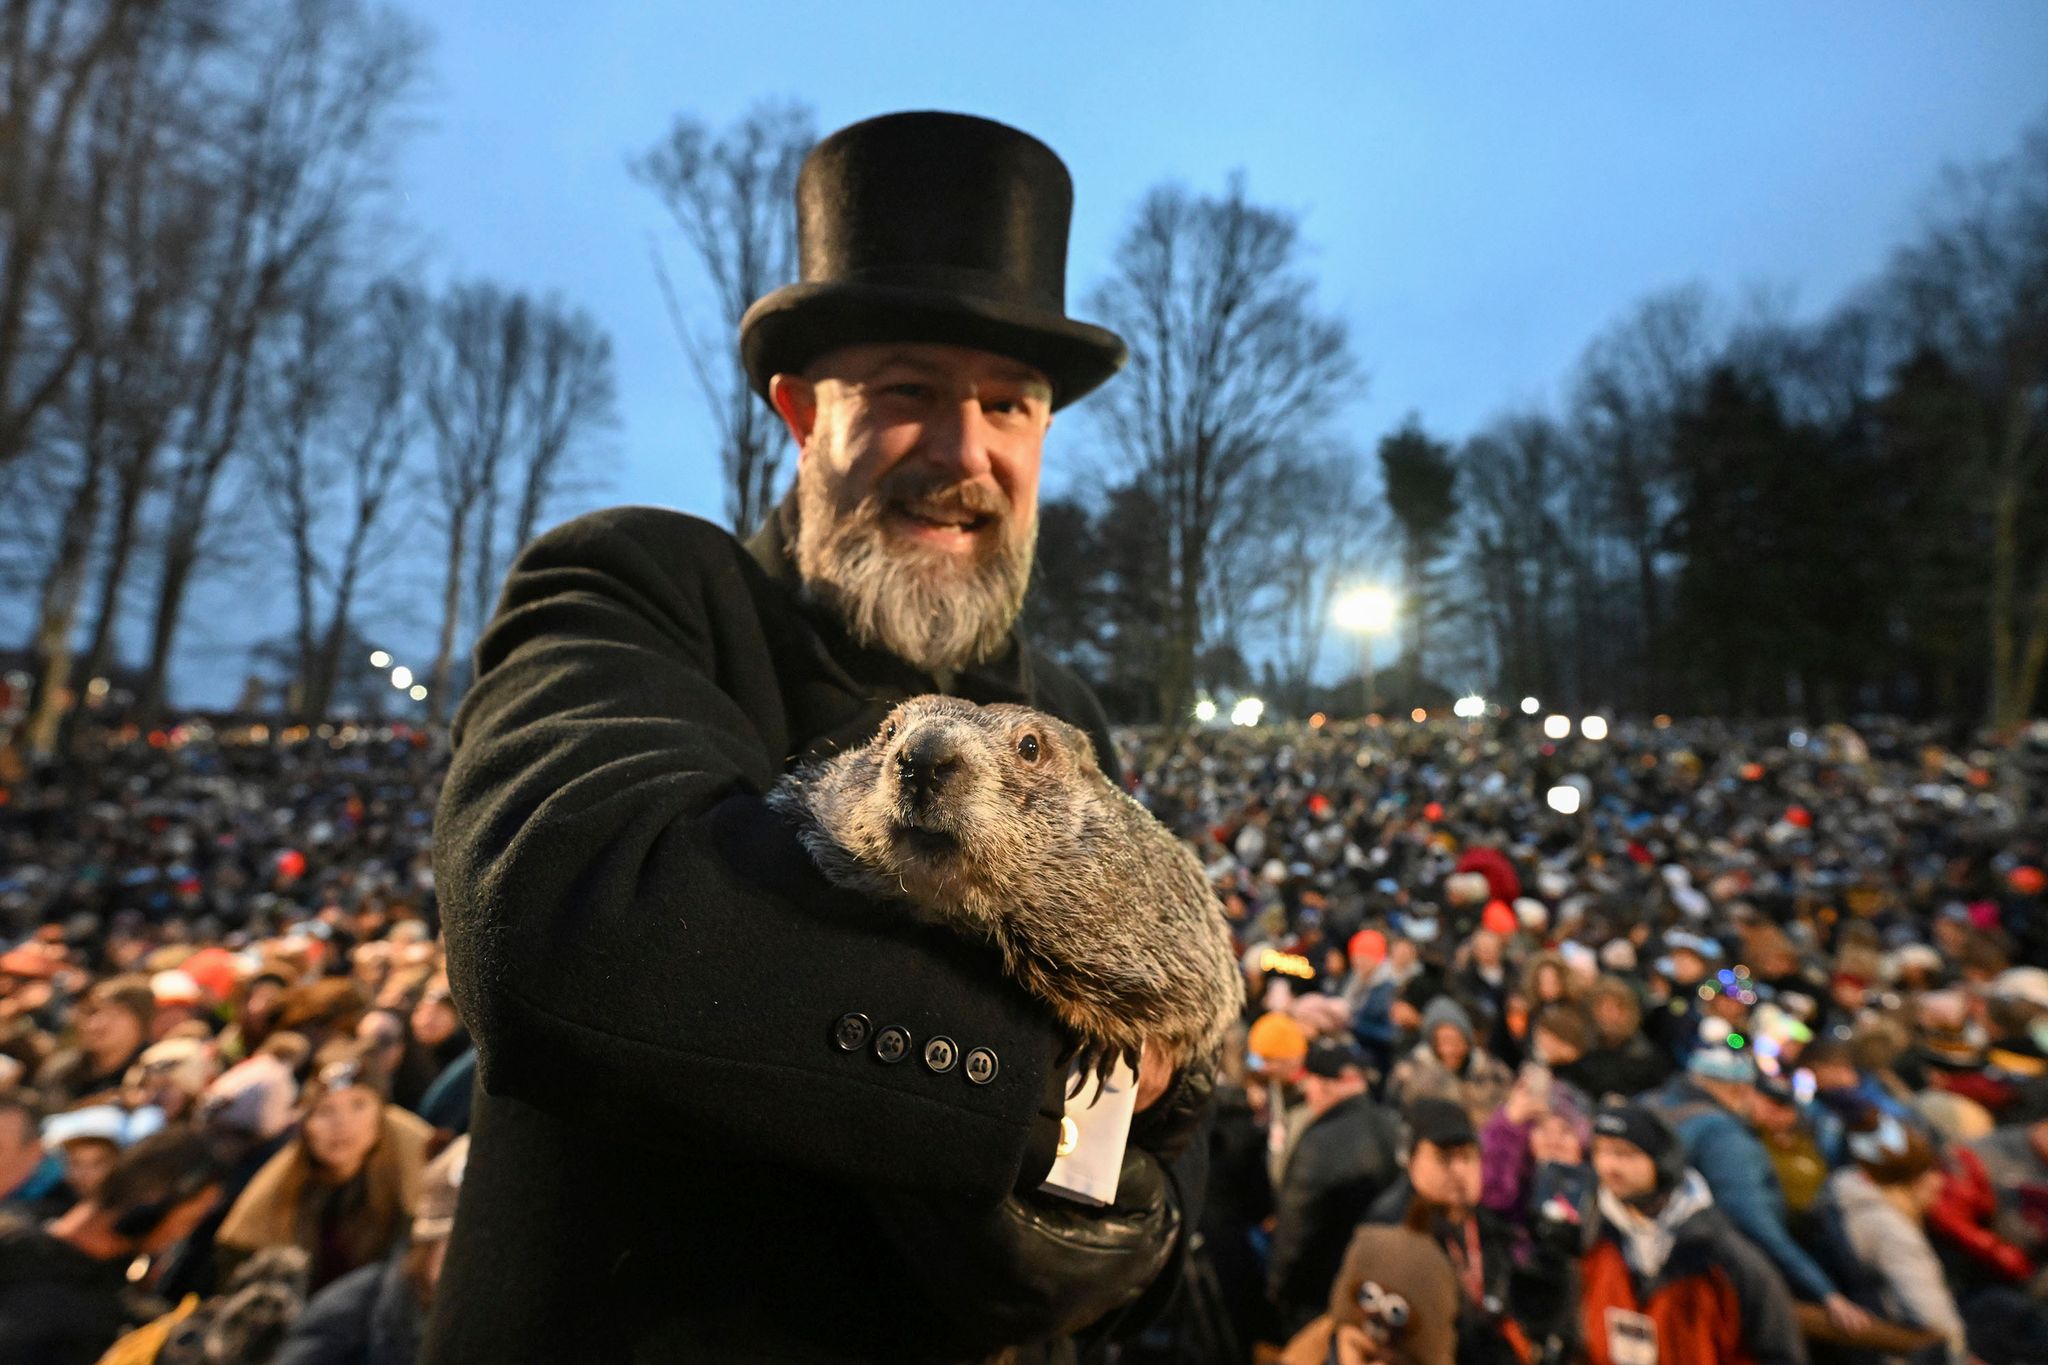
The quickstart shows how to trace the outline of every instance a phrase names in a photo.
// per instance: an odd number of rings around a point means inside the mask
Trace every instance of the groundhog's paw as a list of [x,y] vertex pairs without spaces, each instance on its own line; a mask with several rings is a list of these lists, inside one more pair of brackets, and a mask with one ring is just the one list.
[[1141,1052],[1136,1046],[1118,1046],[1102,1040],[1090,1040],[1081,1044],[1071,1056],[1072,1079],[1065,1097],[1072,1100],[1087,1089],[1090,1081],[1094,1082],[1094,1091],[1087,1102],[1091,1106],[1099,1100],[1104,1089],[1120,1063],[1130,1067],[1134,1085],[1139,1071]]

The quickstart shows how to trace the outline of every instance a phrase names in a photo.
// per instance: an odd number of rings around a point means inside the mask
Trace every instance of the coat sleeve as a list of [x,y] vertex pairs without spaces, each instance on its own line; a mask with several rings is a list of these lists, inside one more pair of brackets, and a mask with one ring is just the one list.
[[[673,514],[631,509],[578,519],[538,539],[518,557],[475,655],[476,680],[460,711],[435,826],[435,863],[455,994],[478,1044],[480,1083],[568,1119],[683,1153],[708,1145],[858,1184],[902,1186],[994,1202],[1051,1150],[1032,1135],[1059,1039],[1050,1014],[1004,978],[992,951],[829,886],[764,799],[782,758],[763,736],[780,723],[777,678],[737,549]],[[921,1065],[921,1045],[937,1035],[997,1054],[997,1074],[985,1085]],[[910,1061],[888,1066],[875,1055],[874,1039],[891,1024],[910,1032]],[[863,1016],[843,1034],[835,1020]]]
[[1796,1295],[1810,1301],[1822,1300],[1838,1291],[1828,1275],[1789,1234],[1782,1196],[1778,1193],[1767,1158],[1732,1119],[1706,1124],[1688,1135],[1688,1158],[1712,1189],[1715,1202],[1740,1233],[1762,1250],[1784,1275]]
[[1758,1249],[1742,1240],[1739,1234],[1727,1237],[1719,1264],[1733,1282],[1740,1311],[1743,1344],[1757,1365],[1807,1365],[1805,1345],[1784,1280]]

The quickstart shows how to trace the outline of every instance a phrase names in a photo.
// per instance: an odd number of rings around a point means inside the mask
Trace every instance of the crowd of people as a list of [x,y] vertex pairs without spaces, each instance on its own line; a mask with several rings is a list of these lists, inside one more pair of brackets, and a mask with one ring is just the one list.
[[[1132,793],[1198,849],[1244,956],[1245,1012],[1216,1090],[1209,1184],[1178,1305],[1126,1359],[1473,1362],[2039,1362],[2048,1350],[2048,800],[2041,743],[1975,751],[1896,723],[1817,729],[1656,719],[1590,739],[1547,740],[1533,719],[1501,718],[1120,735]],[[475,1057],[450,995],[437,930],[430,836],[443,746],[406,727],[210,728],[102,735],[82,763],[0,775],[0,1361],[409,1362],[416,1357],[460,1191]]]

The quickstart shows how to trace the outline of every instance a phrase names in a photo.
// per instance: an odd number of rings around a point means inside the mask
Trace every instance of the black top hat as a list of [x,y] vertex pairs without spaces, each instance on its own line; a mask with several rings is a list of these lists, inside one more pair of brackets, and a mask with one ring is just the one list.
[[885,115],[843,128],[814,146],[800,170],[796,194],[801,280],[756,300],[740,322],[741,355],[753,388],[765,398],[774,373],[794,373],[831,348],[859,342],[920,341],[969,346],[1022,360],[1052,380],[1054,408],[1071,402],[1109,379],[1126,360],[1127,348],[1115,333],[1065,316],[1065,257],[1072,202],[1072,180],[1052,149],[1021,131],[985,119],[949,113],[919,112]]

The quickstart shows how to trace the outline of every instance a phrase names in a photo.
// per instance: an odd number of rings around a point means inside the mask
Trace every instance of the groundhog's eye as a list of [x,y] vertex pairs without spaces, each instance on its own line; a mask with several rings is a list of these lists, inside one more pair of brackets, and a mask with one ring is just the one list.
[[1020,757],[1027,763],[1036,763],[1040,756],[1040,742],[1037,736],[1031,733],[1027,733],[1018,740],[1017,751]]
[[898,724],[892,720],[885,727],[881,738],[885,743],[893,741],[898,732]]

